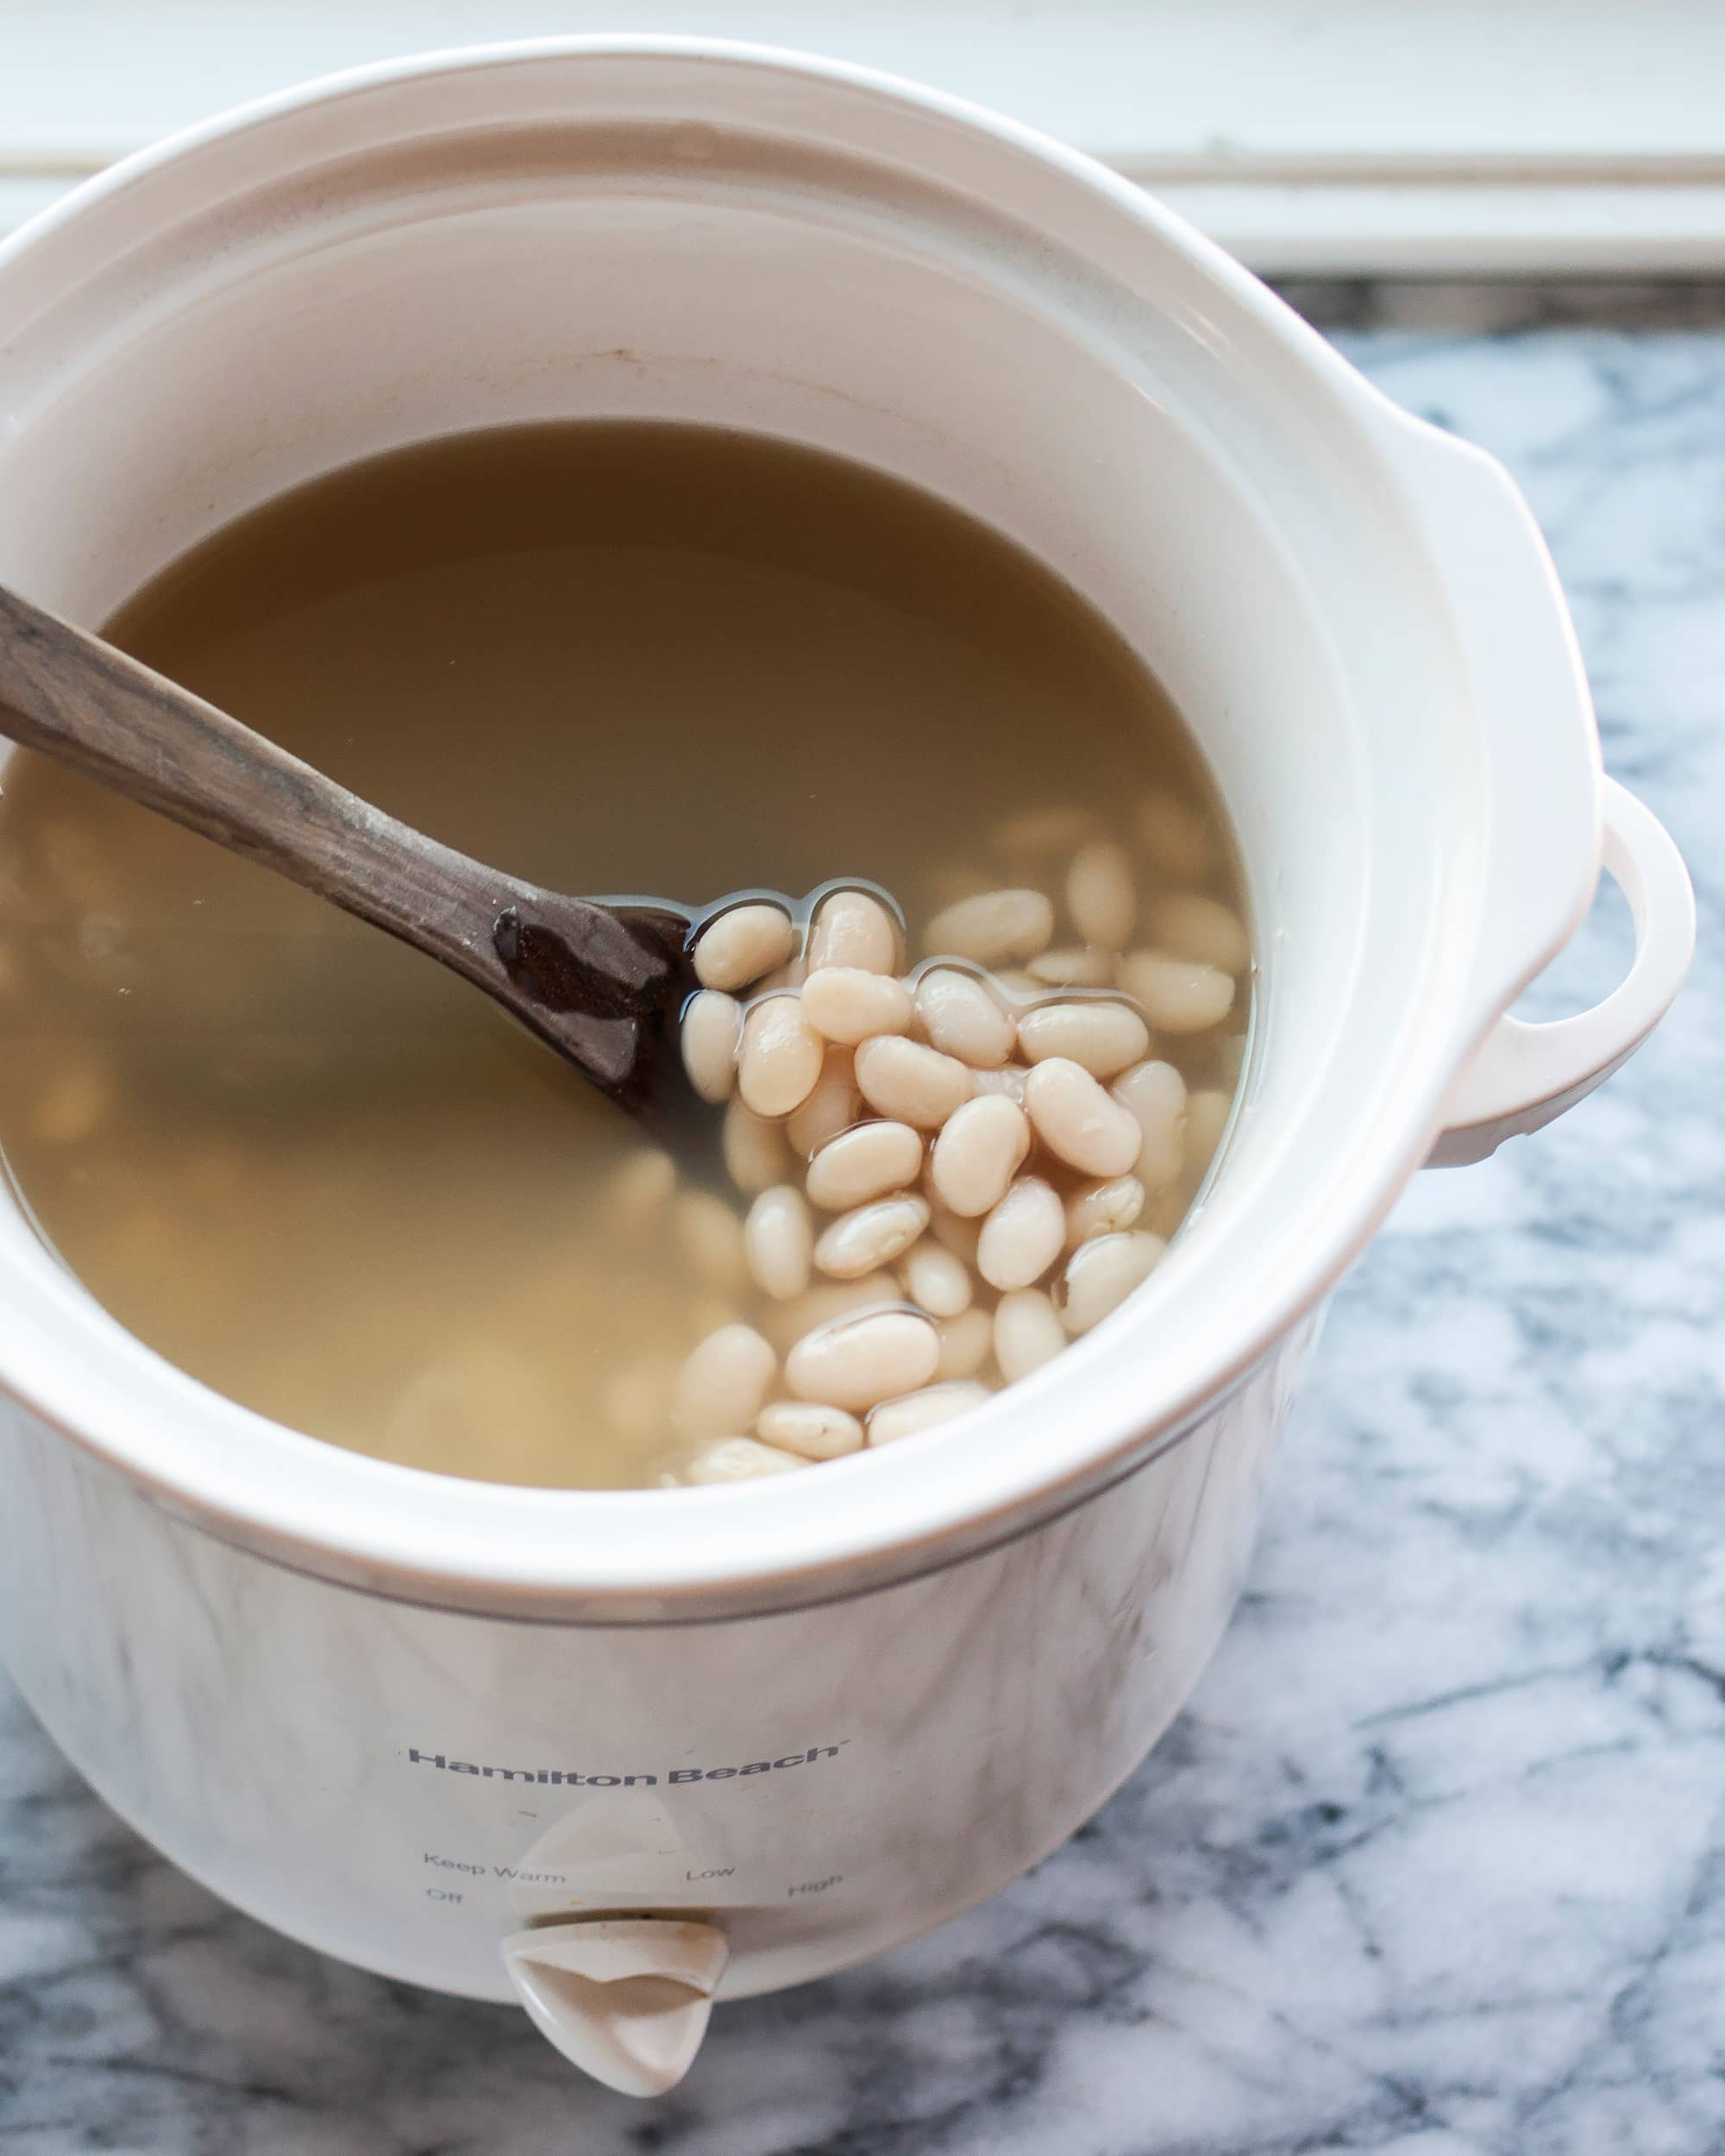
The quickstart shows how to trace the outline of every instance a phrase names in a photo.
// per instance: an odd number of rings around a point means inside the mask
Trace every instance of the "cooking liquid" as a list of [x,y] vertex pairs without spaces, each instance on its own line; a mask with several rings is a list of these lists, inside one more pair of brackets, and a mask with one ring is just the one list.
[[[1067,803],[1112,832],[1150,788],[1180,794],[1209,821],[1219,860],[1206,888],[1239,906],[1233,849],[1183,725],[1141,663],[1087,603],[1013,544],[913,488],[826,455],[739,434],[662,424],[568,423],[473,434],[392,453],[299,488],[220,530],[148,585],[106,627],[112,639],[411,824],[523,878],[574,892],[662,893],[693,906],[744,887],[802,893],[840,876],[868,879],[895,893],[913,925],[963,891],[1035,875],[989,842],[1003,820]],[[415,1466],[494,1481],[601,1488],[652,1483],[681,1451],[662,1417],[672,1376],[692,1344],[759,1297],[734,1290],[679,1203],[619,1200],[612,1186],[640,1147],[634,1125],[456,977],[290,885],[43,761],[21,754],[6,768],[0,820],[0,1146],[44,1235],[103,1305],[151,1348],[242,1404],[324,1439]],[[1233,1088],[1245,1012],[1218,1030],[1155,1044],[1195,1086]]]

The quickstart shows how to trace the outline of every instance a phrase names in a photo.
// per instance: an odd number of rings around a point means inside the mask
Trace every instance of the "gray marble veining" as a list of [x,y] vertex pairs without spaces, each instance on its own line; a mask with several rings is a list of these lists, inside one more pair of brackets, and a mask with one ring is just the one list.
[[[1284,2156],[1322,2147],[1398,2156],[1703,2156],[1725,2150],[1725,295],[1710,291],[1308,287],[1295,295],[1394,396],[1501,454],[1532,495],[1571,598],[1598,700],[1608,761],[1668,820],[1697,877],[1702,947],[1688,994],[1646,1051],[1572,1117],[1480,1168],[1420,1179],[1342,1293],[1276,1482],[1251,1591],[1191,1708],[1101,1816],[1028,1878],[936,1935],[822,1985],[729,2007],[684,2088],[646,2108],[577,2084],[513,2011],[465,2004],[354,1974],[232,1915],[145,1849],[76,1781],[0,1680],[0,2149],[9,2156]],[[1621,909],[1606,906],[1530,1004],[1548,1016],[1606,985],[1628,940]]]

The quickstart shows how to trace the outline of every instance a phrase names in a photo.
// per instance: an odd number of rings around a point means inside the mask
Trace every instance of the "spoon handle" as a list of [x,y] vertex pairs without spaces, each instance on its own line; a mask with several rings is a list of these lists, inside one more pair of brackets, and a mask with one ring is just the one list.
[[610,1092],[621,1093],[632,1075],[634,1019],[663,997],[667,954],[609,906],[519,883],[389,817],[260,735],[113,647],[0,586],[0,731],[234,851],[250,858],[439,959],[505,1004]]

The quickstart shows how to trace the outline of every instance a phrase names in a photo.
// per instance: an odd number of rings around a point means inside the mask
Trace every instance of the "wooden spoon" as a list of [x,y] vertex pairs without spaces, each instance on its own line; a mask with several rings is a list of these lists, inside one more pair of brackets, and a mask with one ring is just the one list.
[[677,1015],[693,980],[687,956],[690,918],[671,906],[612,906],[522,883],[395,820],[219,710],[110,645],[0,586],[0,731],[305,887],[435,958],[486,992],[606,1094],[635,1113],[649,1113],[682,1087],[677,1052]]

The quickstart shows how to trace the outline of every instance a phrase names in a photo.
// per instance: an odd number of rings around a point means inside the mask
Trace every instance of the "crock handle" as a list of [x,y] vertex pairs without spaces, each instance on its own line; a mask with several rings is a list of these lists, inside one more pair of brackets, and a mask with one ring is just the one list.
[[1696,914],[1692,888],[1681,856],[1665,829],[1641,802],[1608,777],[1603,782],[1603,866],[1622,889],[1634,918],[1636,951],[1626,978],[1605,1000],[1579,1015],[1534,1024],[1505,1013],[1497,1019],[1459,1079],[1447,1107],[1447,1126],[1432,1150],[1428,1165],[1466,1165],[1487,1158],[1506,1138],[1539,1130],[1583,1099],[1622,1065],[1663,1016],[1684,981],[1693,950]]

